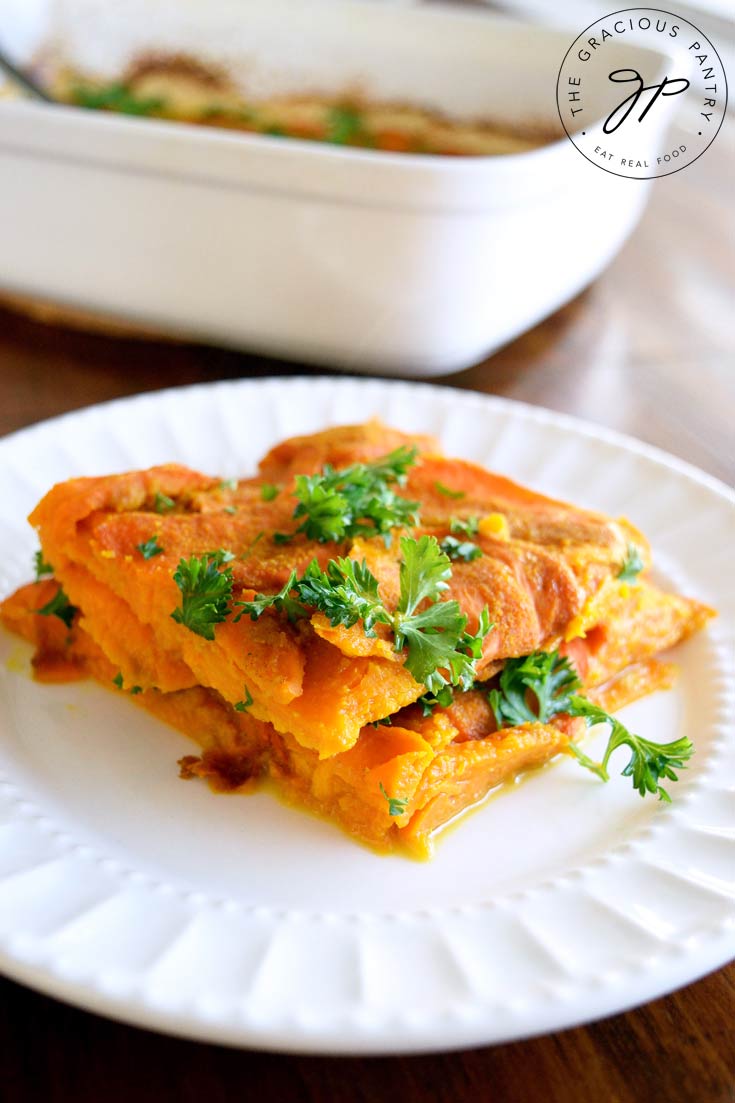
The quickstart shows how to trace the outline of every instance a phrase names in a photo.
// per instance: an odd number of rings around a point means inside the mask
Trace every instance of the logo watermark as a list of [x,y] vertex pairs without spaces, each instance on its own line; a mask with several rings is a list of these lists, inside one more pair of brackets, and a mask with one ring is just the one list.
[[643,180],[668,175],[686,167],[702,155],[718,134],[727,106],[727,81],[722,61],[713,43],[688,20],[656,8],[628,8],[603,17],[584,30],[572,44],[562,62],[557,82],[557,103],[562,125],[573,144],[590,162],[616,175]]

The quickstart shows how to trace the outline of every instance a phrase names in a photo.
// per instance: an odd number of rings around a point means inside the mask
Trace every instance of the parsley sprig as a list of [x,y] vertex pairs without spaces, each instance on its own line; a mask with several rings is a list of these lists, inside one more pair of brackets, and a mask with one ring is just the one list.
[[77,611],[77,607],[73,606],[70,602],[68,597],[61,586],[54,595],[45,605],[37,610],[37,614],[45,616],[55,616],[61,620],[70,630],[75,615]]
[[427,693],[418,698],[417,704],[421,706],[423,716],[427,717],[432,715],[435,708],[440,707],[447,708],[453,704],[454,700],[454,692],[451,686],[448,685],[441,688],[437,694]]
[[478,534],[479,528],[479,517],[475,516],[471,516],[464,518],[454,517],[450,518],[450,533],[464,535],[468,537]]
[[471,562],[483,555],[482,550],[478,545],[473,542],[468,540],[462,541],[451,535],[447,535],[442,541],[440,545],[441,549],[451,560],[456,561]]
[[379,787],[382,795],[388,803],[389,816],[394,817],[399,817],[405,813],[408,805],[408,800],[404,798],[398,798],[390,796],[386,790],[382,782],[380,782]]
[[158,543],[158,538],[156,533],[146,541],[136,545],[136,548],[140,553],[143,559],[147,560],[163,553],[164,549]]
[[265,502],[273,501],[279,494],[281,488],[276,484],[262,483],[260,489],[260,498]]
[[230,604],[233,583],[232,568],[219,569],[235,557],[231,553],[220,549],[215,551],[181,560],[173,577],[182,594],[182,603],[171,614],[172,618],[195,633],[210,641],[214,639],[214,626],[226,620],[231,611]]
[[259,593],[252,599],[248,601],[237,601],[234,605],[242,607],[242,611],[233,618],[236,623],[244,616],[249,615],[252,621],[257,621],[267,609],[273,609],[277,612],[285,612],[290,621],[295,621],[307,615],[306,610],[300,601],[290,596],[297,587],[297,572],[293,570],[283,587],[277,594],[269,595]]
[[572,694],[581,687],[581,683],[568,658],[560,656],[558,651],[547,652],[537,651],[526,656],[507,660],[499,677],[499,689],[490,690],[488,697],[499,729],[505,725],[515,726],[527,723],[546,723],[556,714],[569,712]]
[[365,131],[363,118],[359,111],[350,105],[343,104],[334,106],[329,109],[327,120],[327,128],[326,141],[340,145],[359,143],[364,143],[368,136]]
[[463,490],[454,490],[438,480],[434,482],[434,489],[441,495],[446,498],[459,500],[466,497],[466,492]]
[[645,565],[639,550],[635,544],[629,542],[627,549],[626,556],[617,575],[617,579],[622,582],[631,582],[636,581],[638,576],[644,568]]
[[234,703],[234,709],[239,712],[246,712],[254,702],[252,695],[247,685],[245,688],[245,698]]
[[632,778],[634,787],[643,798],[648,793],[656,794],[660,800],[670,802],[670,796],[660,783],[661,779],[678,780],[676,771],[684,768],[694,752],[693,743],[686,737],[664,744],[652,742],[630,731],[618,719],[576,692],[582,685],[570,661],[556,651],[548,652],[538,651],[524,657],[507,660],[500,677],[498,689],[491,690],[488,696],[499,727],[528,723],[546,723],[554,716],[562,713],[586,719],[587,726],[605,723],[610,727],[610,736],[601,762],[597,763],[585,754],[572,741],[567,745],[580,764],[605,781],[609,780],[608,765],[612,753],[623,744],[630,748],[631,755],[621,775]]
[[43,577],[51,575],[55,572],[52,565],[44,559],[42,550],[37,550],[34,554],[33,558],[35,574],[35,580],[40,581]]
[[158,113],[165,108],[165,101],[159,97],[142,97],[137,95],[124,83],[117,82],[103,87],[85,86],[78,86],[73,89],[72,96],[74,103],[87,108],[109,110],[132,115],[149,115]]
[[[339,542],[361,535],[382,535],[388,546],[393,528],[416,524],[418,504],[399,496],[391,487],[405,485],[407,471],[416,461],[417,449],[402,446],[378,461],[368,464],[356,464],[342,470],[335,470],[327,464],[320,474],[296,476],[294,493],[298,502],[293,514],[294,520],[302,520],[295,533],[304,533],[308,539],[324,542]],[[282,543],[289,537],[282,534],[276,534]]]
[[377,624],[384,624],[392,630],[395,651],[405,651],[405,664],[413,676],[431,694],[438,695],[447,686],[471,687],[475,677],[477,660],[481,657],[483,641],[491,628],[487,609],[483,609],[476,634],[466,632],[467,618],[456,601],[438,600],[451,578],[451,564],[433,536],[424,535],[417,539],[401,537],[400,596],[397,608],[393,613],[386,608],[379,593],[378,581],[365,563],[341,557],[331,560],[323,571],[315,558],[299,579],[294,570],[281,591],[271,596],[260,594],[250,601],[236,602],[242,609],[235,619],[248,615],[255,621],[269,608],[285,613],[293,620],[308,614],[308,608],[314,608],[326,615],[332,626],[350,627],[361,620],[366,636],[375,637]]
[[176,505],[175,500],[159,491],[154,494],[153,506],[155,513],[165,513],[171,511]]
[[664,744],[655,743],[629,731],[619,720],[581,696],[573,696],[571,702],[571,715],[584,716],[589,726],[602,723],[610,724],[610,735],[601,763],[596,763],[580,751],[576,744],[570,743],[569,748],[581,764],[595,773],[604,781],[610,780],[607,768],[612,753],[620,746],[627,745],[631,752],[628,762],[622,771],[622,775],[631,778],[634,787],[643,798],[648,793],[657,795],[660,800],[670,803],[672,798],[660,783],[661,779],[678,781],[676,770],[684,769],[695,751],[692,742],[686,737]]

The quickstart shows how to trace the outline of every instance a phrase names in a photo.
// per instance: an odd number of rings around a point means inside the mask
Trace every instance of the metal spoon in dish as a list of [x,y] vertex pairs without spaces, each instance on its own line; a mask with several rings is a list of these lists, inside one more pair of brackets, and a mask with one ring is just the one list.
[[0,52],[0,74],[4,74],[27,94],[33,98],[49,103],[56,102],[41,86],[15,66],[4,53]]

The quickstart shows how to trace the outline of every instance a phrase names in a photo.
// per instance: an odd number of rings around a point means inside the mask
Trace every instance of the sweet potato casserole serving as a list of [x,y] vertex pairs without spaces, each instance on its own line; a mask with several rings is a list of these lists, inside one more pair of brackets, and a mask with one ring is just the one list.
[[[34,674],[41,682],[93,677],[182,730],[200,745],[180,762],[182,777],[205,778],[217,789],[249,789],[269,777],[288,801],[320,813],[376,849],[429,854],[436,831],[503,782],[564,752],[606,781],[609,756],[624,743],[630,752],[625,772],[639,791],[669,799],[664,786],[693,754],[688,738],[656,745],[630,731],[607,712],[672,681],[672,668],[655,656],[704,625],[713,611],[692,600],[663,592],[645,577],[651,556],[645,538],[629,524],[551,500],[467,461],[446,458],[430,438],[407,435],[374,422],[287,440],[266,454],[255,477],[223,481],[174,464],[108,477],[74,479],[53,487],[30,516],[41,538],[36,580],[6,599],[1,608],[3,624],[35,643]],[[608,726],[609,744],[601,762],[595,762],[579,747],[588,726]]]

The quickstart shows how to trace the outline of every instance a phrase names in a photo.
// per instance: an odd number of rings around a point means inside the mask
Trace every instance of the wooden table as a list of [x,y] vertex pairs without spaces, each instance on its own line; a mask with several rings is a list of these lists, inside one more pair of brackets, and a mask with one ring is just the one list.
[[[666,998],[599,1023],[532,1040],[449,1055],[377,1059],[304,1058],[243,1052],[171,1039],[106,1021],[6,982],[0,982],[0,1098],[6,1103],[105,1103],[256,1100],[369,1103],[473,1100],[620,1103],[722,1103],[735,1100],[735,963]],[[545,405],[626,431],[674,453],[727,480],[734,481],[733,416],[735,409],[735,272],[731,261],[735,219],[728,190],[735,178],[731,123],[706,155],[688,169],[658,183],[643,223],[613,265],[592,288],[554,317],[480,365],[440,382]],[[143,390],[222,378],[310,371],[303,368],[201,346],[113,339],[36,324],[10,312],[0,312],[0,434],[75,407]]]

